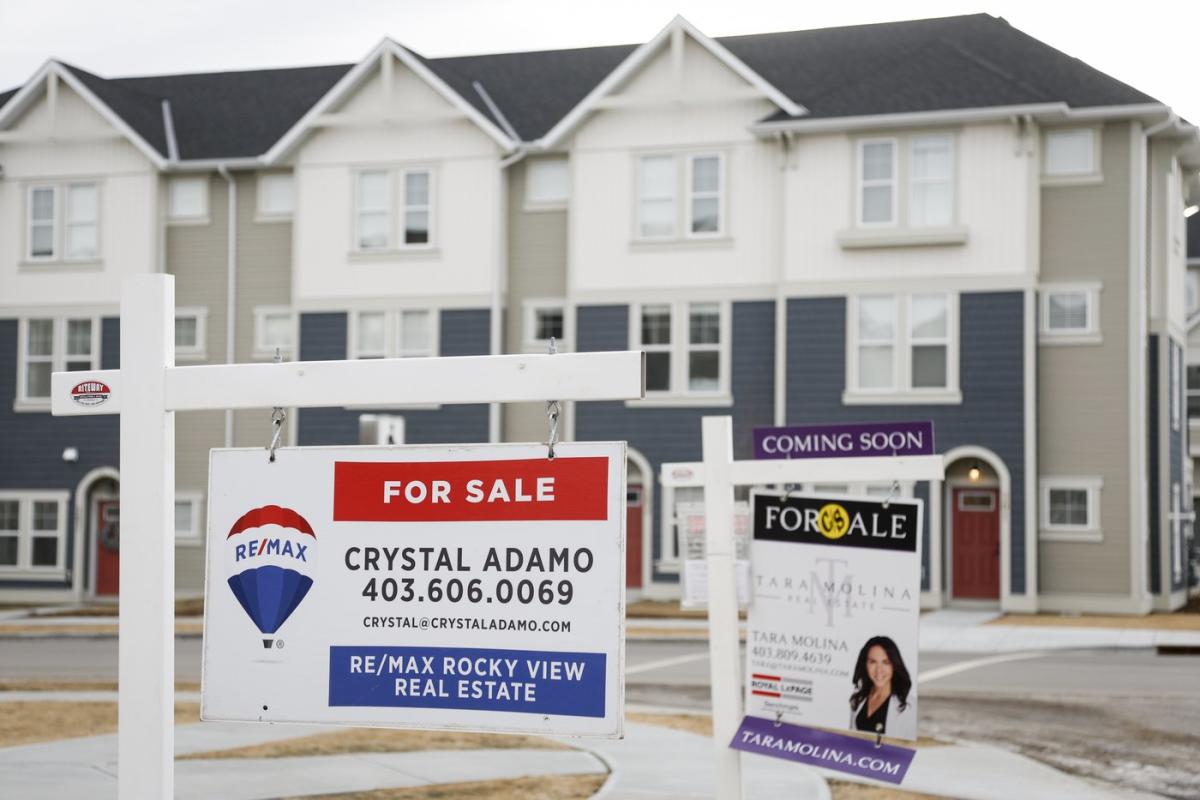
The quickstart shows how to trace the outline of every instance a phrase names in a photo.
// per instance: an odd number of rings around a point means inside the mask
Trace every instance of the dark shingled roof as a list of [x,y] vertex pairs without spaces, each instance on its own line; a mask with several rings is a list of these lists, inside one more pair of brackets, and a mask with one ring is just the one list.
[[[1155,103],[1154,99],[1014,29],[1002,19],[980,14],[925,20],[719,38],[720,43],[788,97],[809,109],[808,119],[1059,102],[1075,107]],[[82,82],[163,155],[167,154],[161,100],[170,100],[180,159],[252,157],[266,153],[353,65],[333,66],[109,79],[68,67]],[[413,54],[473,106],[503,129],[473,85],[478,80],[523,141],[532,141],[544,135],[636,48],[636,44],[604,47],[429,59]],[[0,107],[13,94],[0,94]],[[787,119],[782,110],[770,119]]]

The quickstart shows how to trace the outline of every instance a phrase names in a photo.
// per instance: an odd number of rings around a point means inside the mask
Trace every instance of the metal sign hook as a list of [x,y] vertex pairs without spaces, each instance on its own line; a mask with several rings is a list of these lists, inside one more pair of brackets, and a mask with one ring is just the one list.
[[[555,456],[555,445],[557,441],[558,431],[558,421],[561,414],[561,406],[558,400],[551,400],[546,402],[546,412],[548,420],[549,431],[547,444],[548,448],[548,460],[554,460]],[[548,347],[548,355],[554,355],[558,352],[555,338],[551,336]]]
[[[268,448],[269,454],[269,463],[274,463],[276,459],[276,451],[280,441],[284,422],[286,419],[286,413],[282,407],[274,407],[271,415],[272,435]],[[282,356],[280,348],[276,347],[273,363],[278,364],[282,363]]]

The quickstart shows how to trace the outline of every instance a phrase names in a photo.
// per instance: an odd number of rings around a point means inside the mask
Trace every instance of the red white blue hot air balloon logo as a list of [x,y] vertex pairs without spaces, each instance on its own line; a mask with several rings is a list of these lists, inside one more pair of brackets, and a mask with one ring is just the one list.
[[[234,523],[227,537],[226,552],[228,583],[236,599],[264,636],[274,635],[312,588],[316,557],[316,536],[310,524],[296,511],[275,505],[267,505],[247,512]],[[273,639],[263,638],[264,647],[271,648]]]

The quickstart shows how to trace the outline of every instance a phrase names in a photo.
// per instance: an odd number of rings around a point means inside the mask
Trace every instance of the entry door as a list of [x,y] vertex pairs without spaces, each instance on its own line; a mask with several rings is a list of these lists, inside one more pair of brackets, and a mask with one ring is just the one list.
[[643,584],[642,576],[643,562],[643,486],[627,486],[626,538],[626,588],[641,588]]
[[119,590],[119,554],[120,538],[119,515],[119,500],[112,498],[99,498],[94,501],[94,523],[93,538],[96,562],[96,581],[95,592],[97,596],[116,596]]
[[985,599],[998,600],[1000,595],[1000,551],[998,490],[957,488],[953,490],[952,547],[952,597],[959,599]]

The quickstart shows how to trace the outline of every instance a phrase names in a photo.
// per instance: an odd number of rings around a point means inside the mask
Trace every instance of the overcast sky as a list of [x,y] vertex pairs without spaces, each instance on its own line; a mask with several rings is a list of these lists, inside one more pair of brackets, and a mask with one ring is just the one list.
[[351,62],[362,58],[385,34],[427,56],[438,56],[644,42],[679,12],[710,36],[791,30],[982,12],[1004,17],[1017,28],[1161,100],[1192,121],[1200,123],[1200,0],[1141,0],[1111,7],[1098,3],[1010,0],[968,3],[939,0],[923,2],[791,2],[759,0],[391,0],[155,0],[0,0],[0,91],[22,84],[47,58],[56,57],[106,77]]

